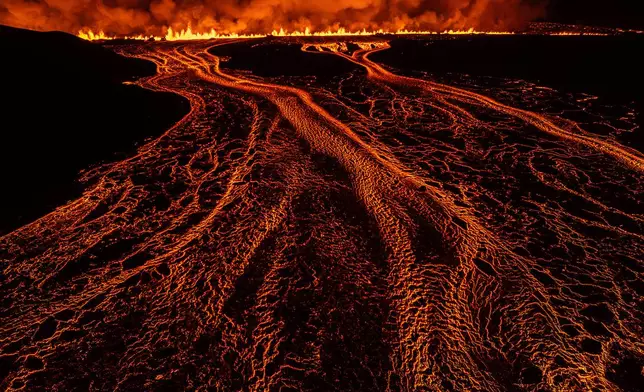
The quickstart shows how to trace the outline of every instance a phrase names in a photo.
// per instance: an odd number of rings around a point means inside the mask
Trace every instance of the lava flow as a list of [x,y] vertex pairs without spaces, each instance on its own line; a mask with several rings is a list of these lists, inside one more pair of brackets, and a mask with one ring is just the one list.
[[[191,102],[191,111],[178,124],[125,160],[93,168],[82,175],[88,186],[83,196],[0,239],[3,264],[1,347],[3,355],[25,364],[8,369],[4,387],[61,390],[201,389],[225,390],[552,391],[627,390],[628,381],[641,376],[644,353],[643,219],[641,212],[643,153],[620,144],[617,135],[633,124],[628,110],[616,120],[586,105],[591,98],[572,101],[521,80],[510,88],[492,88],[470,79],[434,81],[429,74],[404,75],[371,59],[391,46],[384,40],[298,42],[307,56],[325,56],[356,69],[327,80],[297,76],[262,77],[224,68],[227,58],[218,51],[252,41],[237,40],[137,43],[112,47],[121,54],[155,62],[158,75],[137,82],[141,87],[180,94]],[[609,123],[616,134],[599,135],[586,128]],[[568,119],[560,107],[574,107],[588,117]]]

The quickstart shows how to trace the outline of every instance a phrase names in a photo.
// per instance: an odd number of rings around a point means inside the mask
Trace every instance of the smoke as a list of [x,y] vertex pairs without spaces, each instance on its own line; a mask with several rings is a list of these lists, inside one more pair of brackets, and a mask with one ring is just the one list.
[[401,29],[430,30],[440,31],[450,29],[507,30],[517,28],[534,18],[540,16],[544,9],[543,0],[3,0],[0,4],[0,24],[40,30],[60,30],[74,33],[83,28],[102,30],[110,34],[146,34],[163,35],[168,26],[178,31],[190,25],[195,31],[206,31],[213,29],[221,33],[266,33],[283,28],[287,30],[303,30],[307,27],[317,31],[342,27],[352,30],[373,30],[382,29],[390,31]]

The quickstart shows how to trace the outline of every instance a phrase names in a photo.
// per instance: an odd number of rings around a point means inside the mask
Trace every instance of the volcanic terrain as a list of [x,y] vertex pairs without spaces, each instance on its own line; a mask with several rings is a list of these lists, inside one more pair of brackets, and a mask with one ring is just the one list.
[[[30,390],[142,390],[637,391],[644,382],[644,234],[641,76],[636,57],[643,41],[640,35],[555,37],[550,36],[302,37],[155,42],[111,41],[94,45],[66,35],[33,37],[13,29],[25,45],[3,46],[4,62],[29,65],[3,75],[20,97],[3,117],[12,119],[1,137],[21,139],[3,146],[9,154],[3,160],[3,214],[9,219],[0,240],[0,388]],[[68,41],[71,54],[62,59],[43,40]],[[86,79],[64,66],[52,69],[57,60],[77,65]]]

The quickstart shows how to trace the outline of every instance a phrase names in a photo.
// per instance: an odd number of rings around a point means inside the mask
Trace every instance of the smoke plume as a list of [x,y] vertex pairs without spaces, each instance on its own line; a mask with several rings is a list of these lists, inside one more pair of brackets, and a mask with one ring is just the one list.
[[221,33],[266,33],[283,28],[290,31],[297,30],[303,31],[307,26],[313,31],[334,30],[340,27],[352,30],[372,30],[383,29],[389,31],[405,29],[442,31],[448,29],[506,30],[519,27],[542,12],[543,0],[197,0],[3,0],[0,4],[0,24],[40,30],[60,30],[74,33],[83,28],[103,31],[113,34],[146,34],[163,35],[168,26],[178,30],[191,26],[195,31],[207,31],[214,29]]

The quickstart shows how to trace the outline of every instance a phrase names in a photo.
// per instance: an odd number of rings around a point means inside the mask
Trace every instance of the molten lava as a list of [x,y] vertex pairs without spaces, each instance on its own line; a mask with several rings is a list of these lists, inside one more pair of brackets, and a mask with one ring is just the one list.
[[[70,390],[81,384],[104,390],[198,389],[229,390],[504,390],[619,391],[621,368],[634,377],[644,353],[641,305],[644,295],[641,281],[644,222],[641,215],[643,153],[619,144],[613,135],[600,136],[583,129],[594,122],[629,124],[629,114],[596,112],[591,98],[574,100],[523,81],[506,81],[497,89],[467,78],[439,81],[427,74],[406,75],[371,59],[391,46],[385,39],[356,37],[347,41],[299,40],[305,55],[340,61],[357,68],[326,81],[292,76],[265,78],[224,68],[218,50],[249,44],[243,40],[132,43],[113,47],[122,54],[155,62],[159,73],[136,83],[146,88],[179,94],[192,102],[189,115],[124,161],[98,166],[83,174],[88,187],[83,196],[30,224],[0,238],[3,285],[2,353],[24,360],[25,366],[8,371],[7,384],[40,389]],[[583,123],[555,114],[558,106],[589,116]]]

